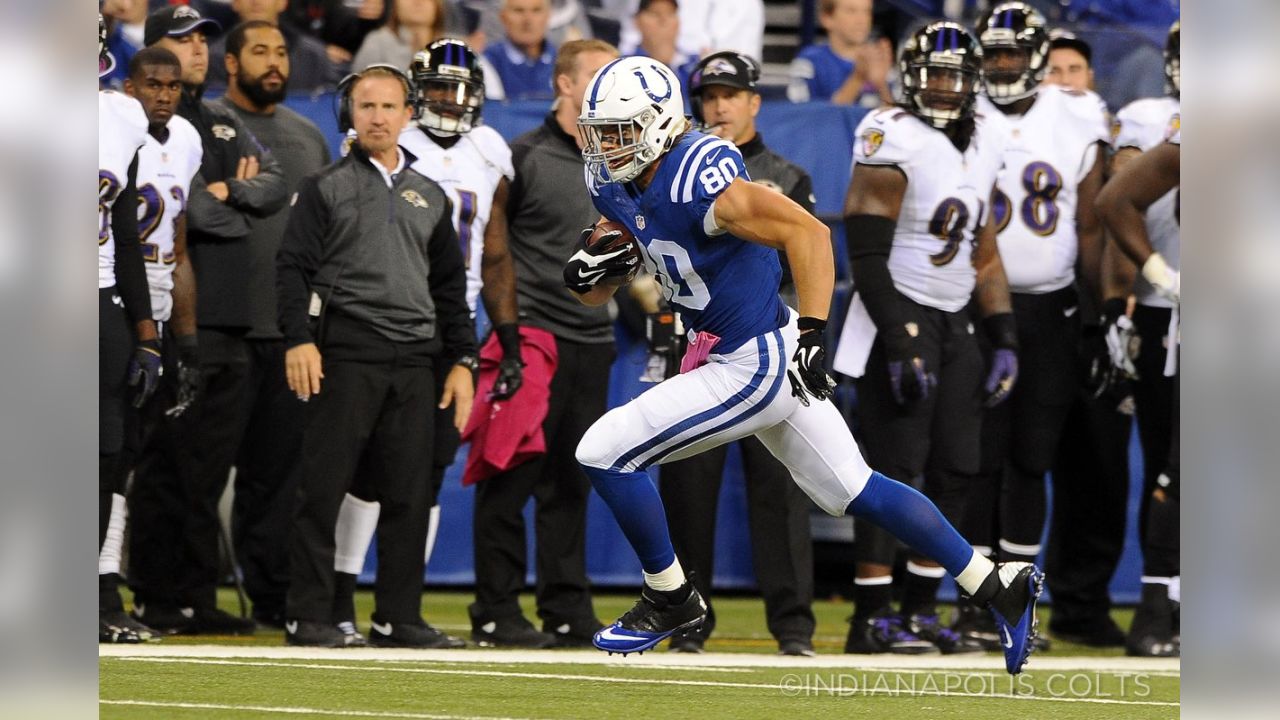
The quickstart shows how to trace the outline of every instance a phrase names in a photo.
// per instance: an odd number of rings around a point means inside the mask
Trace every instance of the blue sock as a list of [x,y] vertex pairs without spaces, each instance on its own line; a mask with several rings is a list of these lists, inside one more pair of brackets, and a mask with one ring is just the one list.
[[846,514],[867,519],[889,532],[915,550],[939,563],[954,577],[960,574],[971,560],[973,548],[944,517],[932,501],[911,487],[887,477],[877,472],[873,472],[865,487],[846,509]]
[[617,522],[636,553],[645,572],[656,574],[670,567],[676,560],[661,499],[655,484],[645,471],[636,471],[628,473],[583,466],[594,488],[611,510]]

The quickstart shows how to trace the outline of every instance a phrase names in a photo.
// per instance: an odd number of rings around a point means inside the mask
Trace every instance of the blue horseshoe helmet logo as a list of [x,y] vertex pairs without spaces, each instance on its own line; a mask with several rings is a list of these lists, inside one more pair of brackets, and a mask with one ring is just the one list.
[[633,71],[635,75],[639,80],[643,89],[651,100],[659,104],[672,96],[672,86],[669,79],[655,66],[651,65],[656,74],[661,77],[666,85],[665,94],[658,96],[651,90],[643,73],[638,69]]

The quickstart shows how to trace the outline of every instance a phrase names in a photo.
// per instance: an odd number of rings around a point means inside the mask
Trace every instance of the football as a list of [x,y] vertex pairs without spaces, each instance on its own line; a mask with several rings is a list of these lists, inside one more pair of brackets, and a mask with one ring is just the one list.
[[[601,220],[595,227],[593,231],[586,241],[586,246],[592,250],[605,251],[627,248],[637,261],[634,270],[626,276],[606,278],[600,281],[603,285],[623,285],[631,281],[643,263],[640,252],[638,241],[624,224],[608,220]],[[615,231],[621,235],[608,236]]]

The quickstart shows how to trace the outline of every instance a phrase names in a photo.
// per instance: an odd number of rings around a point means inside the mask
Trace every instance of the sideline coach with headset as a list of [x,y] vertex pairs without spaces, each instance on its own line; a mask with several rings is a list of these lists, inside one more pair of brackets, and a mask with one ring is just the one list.
[[433,366],[450,368],[438,405],[457,404],[455,422],[460,429],[467,422],[473,394],[474,331],[465,299],[466,273],[446,194],[437,184],[410,168],[415,158],[396,144],[411,117],[412,82],[393,66],[375,65],[343,80],[340,125],[357,131],[350,154],[302,183],[277,258],[280,325],[287,349],[285,363],[289,387],[307,404],[299,482],[299,499],[290,539],[291,585],[287,596],[286,640],[293,645],[342,646],[350,641],[332,623],[335,527],[339,509],[358,466],[365,468],[382,509],[378,530],[378,567],[372,644],[429,648],[440,643],[440,633],[420,619],[422,564],[428,525],[428,488],[436,398]]

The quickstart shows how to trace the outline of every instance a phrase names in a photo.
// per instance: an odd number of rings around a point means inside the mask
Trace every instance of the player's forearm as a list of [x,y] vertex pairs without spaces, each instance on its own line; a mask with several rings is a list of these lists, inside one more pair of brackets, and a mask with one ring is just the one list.
[[1146,231],[1144,215],[1134,203],[1116,193],[1109,193],[1105,191],[1099,198],[1099,211],[1117,249],[1138,266],[1144,264],[1154,251]]
[[499,255],[483,254],[482,259],[482,284],[481,295],[485,309],[494,325],[516,323],[518,318],[518,309],[515,288],[515,276],[514,267],[510,254],[504,252]]
[[975,294],[981,316],[984,318],[1012,312],[1009,288],[1006,274],[998,253],[978,267]]
[[813,228],[800,239],[786,243],[784,250],[791,268],[793,281],[796,288],[800,315],[825,320],[828,316],[834,288],[834,261],[829,232],[824,223],[816,222],[821,229]]
[[1107,240],[1104,234],[1104,245],[1102,253],[1101,270],[1101,293],[1103,301],[1115,298],[1125,298],[1131,295],[1137,272],[1137,267],[1130,259],[1123,254],[1113,241]]
[[196,280],[189,258],[184,255],[177,260],[173,274],[173,288],[171,292],[173,306],[170,320],[174,335],[181,336],[192,335],[196,333]]

